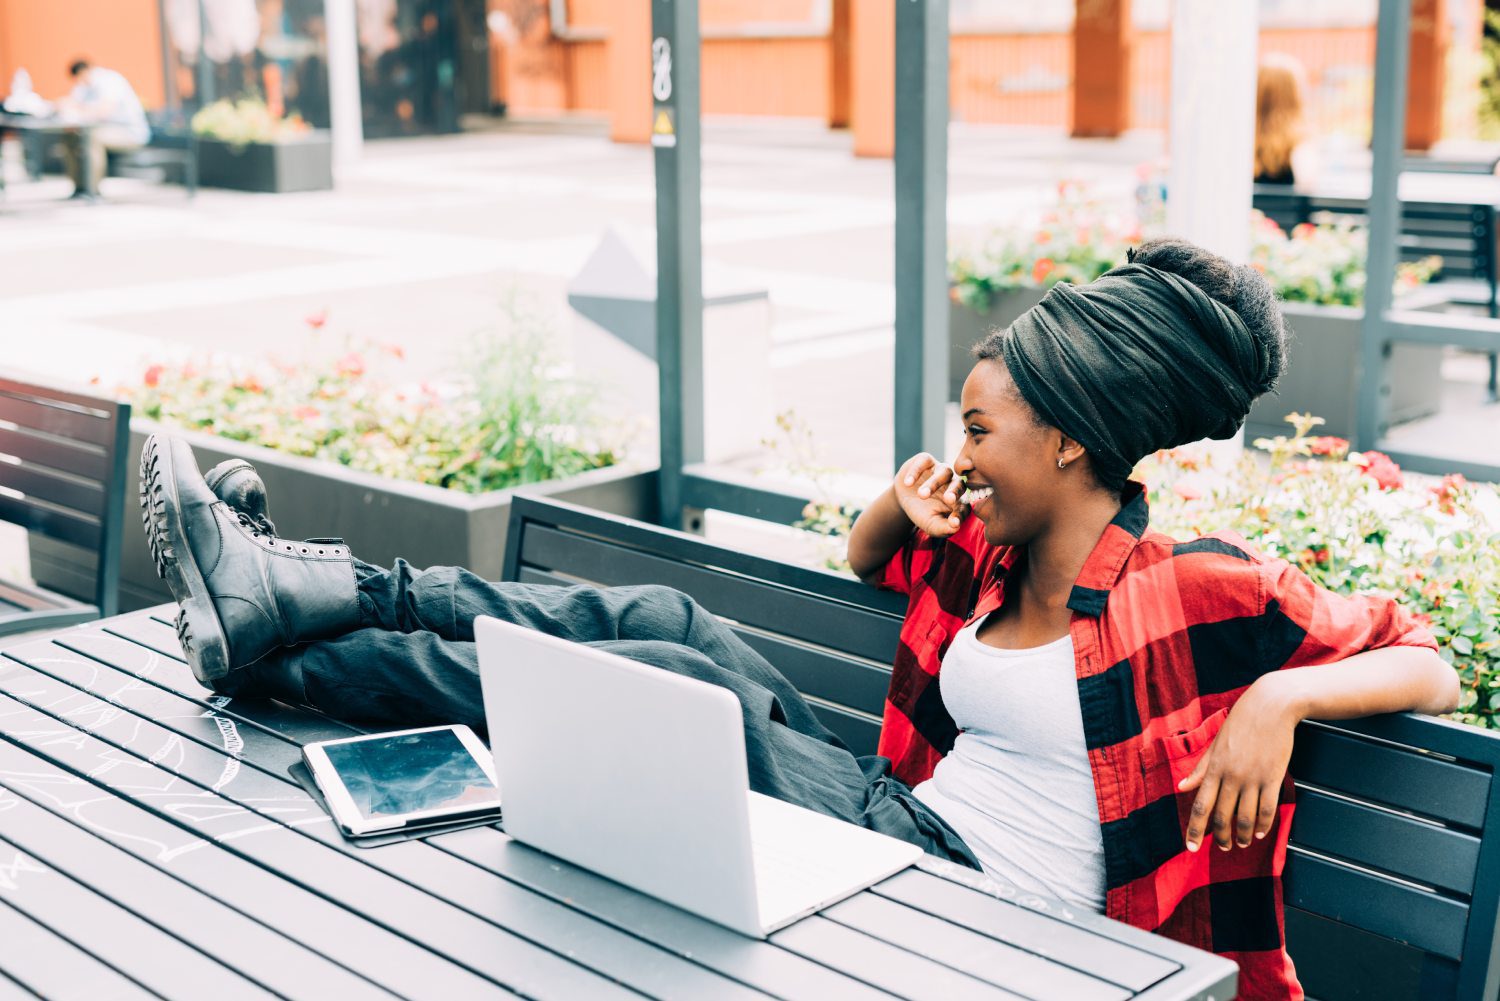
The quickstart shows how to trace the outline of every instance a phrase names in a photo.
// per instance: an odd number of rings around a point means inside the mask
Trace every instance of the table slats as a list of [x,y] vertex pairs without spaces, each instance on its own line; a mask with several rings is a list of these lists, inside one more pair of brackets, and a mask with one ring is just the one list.
[[[0,861],[14,854],[37,863],[33,886],[64,886],[47,905],[0,891],[0,942],[36,941],[35,963],[0,952],[0,1000],[33,992],[48,997],[186,996],[184,985],[225,998],[272,993],[288,997],[493,996],[807,999],[974,998],[1122,1001],[1145,989],[1157,997],[1183,970],[1184,997],[1199,994],[1206,975],[1227,982],[1228,970],[1182,969],[1199,954],[1164,941],[1159,955],[1109,936],[1114,928],[1135,945],[1148,941],[1096,916],[1059,917],[926,873],[908,872],[759,941],[740,935],[515,842],[496,827],[474,828],[365,850],[343,839],[321,809],[287,773],[305,741],[345,736],[358,730],[313,712],[260,700],[226,699],[202,688],[182,659],[168,607],[114,618],[7,648],[0,656]],[[112,952],[51,925],[65,911],[125,932]],[[162,948],[186,958],[165,972],[148,971]]]
[[[663,996],[759,997],[763,996],[597,922],[515,885],[477,871],[471,864],[417,841],[390,845],[374,851],[358,848],[345,841],[302,788],[285,777],[284,767],[301,756],[294,745],[250,726],[225,730],[228,706],[212,711],[212,718],[193,713],[193,704],[104,665],[53,663],[44,665],[62,678],[71,673],[114,705],[150,711],[174,728],[170,733],[141,717],[129,720],[135,740],[146,739],[148,733],[167,743],[181,736],[173,750],[172,770],[216,790],[225,799],[268,814],[353,860],[379,869],[506,928],[523,929],[525,937],[630,986]],[[181,671],[186,669],[147,653],[156,666]],[[235,747],[237,759],[212,746],[222,741]],[[241,764],[226,782],[226,760]]]
[[35,996],[55,1001],[98,1001],[101,997],[119,1001],[155,999],[154,995],[72,943],[5,903],[5,896],[0,894],[0,942],[4,943],[4,961],[6,976],[0,982],[16,986]]

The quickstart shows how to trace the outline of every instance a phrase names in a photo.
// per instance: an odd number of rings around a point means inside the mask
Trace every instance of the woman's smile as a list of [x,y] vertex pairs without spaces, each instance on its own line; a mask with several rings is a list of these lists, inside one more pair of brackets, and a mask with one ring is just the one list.
[[980,507],[985,504],[993,497],[993,487],[986,485],[971,485],[964,493],[961,498],[962,503],[968,504],[973,512],[978,516],[983,517],[980,511]]

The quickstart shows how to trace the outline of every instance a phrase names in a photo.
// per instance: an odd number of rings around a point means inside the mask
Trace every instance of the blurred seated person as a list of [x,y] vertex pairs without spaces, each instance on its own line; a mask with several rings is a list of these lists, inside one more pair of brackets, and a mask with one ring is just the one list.
[[1302,66],[1290,56],[1273,53],[1265,57],[1258,68],[1256,128],[1254,148],[1254,182],[1260,184],[1311,184],[1315,182],[1318,169],[1316,150],[1307,142],[1304,114],[1304,72]]
[[85,59],[77,59],[70,65],[69,72],[75,84],[68,97],[58,102],[58,112],[62,117],[92,124],[93,128],[66,136],[63,152],[67,170],[75,185],[74,197],[96,197],[98,180],[105,174],[108,151],[120,152],[138,149],[150,140],[150,131],[144,108],[129,82],[118,72],[92,64]]

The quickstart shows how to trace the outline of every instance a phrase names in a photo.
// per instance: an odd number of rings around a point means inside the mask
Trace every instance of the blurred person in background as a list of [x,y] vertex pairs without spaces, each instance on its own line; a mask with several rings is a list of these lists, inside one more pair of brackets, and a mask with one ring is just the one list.
[[87,59],[77,59],[69,66],[69,73],[75,84],[68,97],[58,103],[58,111],[63,117],[89,124],[92,128],[68,134],[63,144],[63,155],[67,171],[75,186],[74,198],[96,198],[99,179],[105,174],[108,151],[126,151],[139,148],[150,140],[150,130],[142,104],[129,82],[119,72],[91,64]]
[[1301,64],[1290,56],[1273,53],[1265,57],[1258,68],[1256,122],[1254,153],[1254,182],[1265,184],[1313,184],[1318,172],[1317,152],[1308,142],[1304,113],[1305,73]]

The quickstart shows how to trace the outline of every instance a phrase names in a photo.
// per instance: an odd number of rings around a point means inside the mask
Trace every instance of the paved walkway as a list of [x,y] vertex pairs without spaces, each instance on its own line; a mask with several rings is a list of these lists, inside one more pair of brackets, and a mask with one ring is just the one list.
[[[403,378],[425,379],[462,365],[466,337],[504,324],[504,302],[519,290],[551,322],[578,375],[603,384],[602,402],[632,433],[632,457],[650,463],[654,454],[655,374],[650,362],[570,313],[564,287],[610,228],[651,257],[654,194],[650,150],[609,143],[597,122],[507,123],[459,136],[371,143],[334,192],[265,196],[206,190],[190,203],[178,188],[125,179],[106,181],[104,205],[62,203],[68,182],[13,183],[0,206],[0,340],[6,365],[114,383],[156,359],[211,351],[292,359],[308,351],[332,354],[348,335],[402,346],[407,358]],[[879,483],[892,467],[893,194],[891,162],[853,158],[848,137],[805,122],[713,121],[705,126],[703,203],[705,270],[710,287],[759,287],[770,291],[770,400],[743,419],[770,436],[772,413],[791,408],[813,433],[818,461]],[[1044,209],[1062,178],[1083,180],[1098,197],[1129,211],[1138,165],[1161,155],[1161,137],[1147,132],[1116,141],[1071,141],[1054,132],[954,125],[950,145],[949,229],[960,238]],[[1452,368],[1467,402],[1482,371],[1462,359]],[[314,333],[303,318],[326,311],[328,324]],[[737,464],[754,467],[769,461],[750,455]]]
[[[655,419],[655,378],[650,364],[568,316],[564,287],[610,227],[650,258],[654,196],[650,150],[608,143],[593,125],[520,125],[483,134],[368,144],[363,161],[342,175],[337,192],[270,197],[205,190],[190,204],[177,188],[126,180],[107,181],[102,206],[62,204],[67,181],[12,185],[0,211],[0,308],[5,312],[6,363],[51,372],[119,377],[164,354],[213,351],[293,357],[312,341],[335,346],[346,333],[403,346],[412,378],[426,378],[456,363],[466,335],[502,323],[502,301],[519,289],[571,340],[580,374],[612,383],[614,404],[642,422]],[[794,409],[828,446],[827,463],[876,476],[891,468],[893,201],[891,163],[851,157],[848,136],[803,124],[727,122],[705,129],[703,204],[706,269],[709,286],[766,288],[772,300],[772,409]],[[1049,202],[1062,175],[1087,180],[1102,196],[1129,201],[1136,164],[1157,154],[1159,138],[1148,134],[1117,142],[1069,142],[1049,133],[954,129],[949,217],[956,232],[975,231]],[[312,338],[303,317],[327,310],[328,326]],[[649,460],[655,434],[646,428],[635,453]]]

